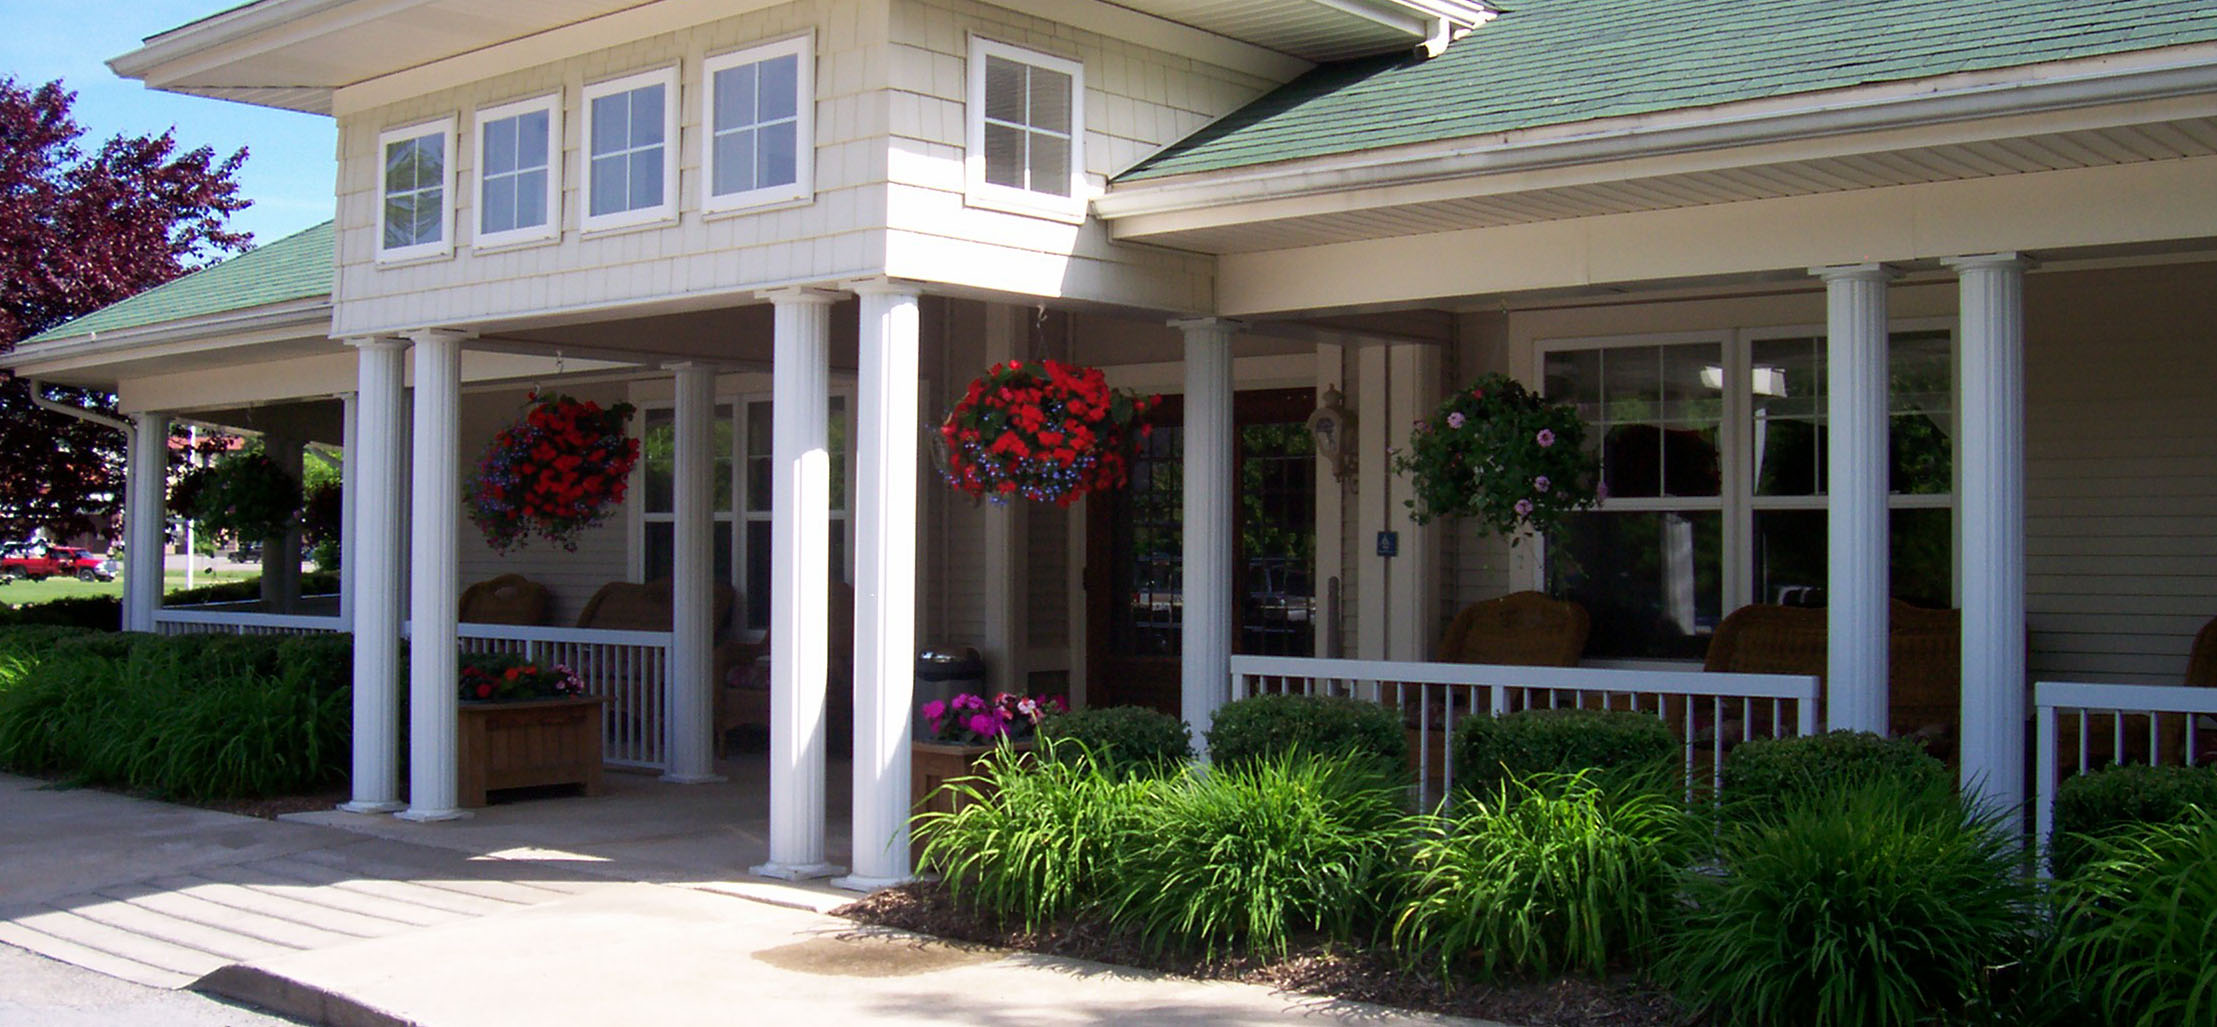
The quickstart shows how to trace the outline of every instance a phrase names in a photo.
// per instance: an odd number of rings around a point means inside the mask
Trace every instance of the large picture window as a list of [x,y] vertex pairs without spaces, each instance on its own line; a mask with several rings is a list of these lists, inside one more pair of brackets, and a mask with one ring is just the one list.
[[558,235],[559,213],[560,96],[552,95],[479,110],[476,116],[477,151],[476,202],[477,213],[476,246],[495,246],[550,239]]
[[1082,216],[1085,204],[1080,191],[1084,168],[1083,67],[1077,62],[981,39],[972,39],[968,104],[968,155],[969,199],[973,204],[1059,216]]
[[813,144],[813,75],[810,38],[800,37],[711,58],[704,65],[702,124],[708,127],[704,155],[705,211],[729,210],[806,199],[811,191]]
[[451,252],[453,179],[451,156],[454,150],[455,121],[448,119],[386,131],[379,136],[380,170],[379,260],[398,261],[445,255]]
[[[1821,334],[1737,332],[1706,336],[1551,343],[1540,354],[1547,395],[1576,404],[1601,458],[1609,499],[1599,510],[1578,514],[1546,543],[1544,572],[1549,590],[1581,602],[1594,620],[1589,657],[1698,659],[1722,615],[1748,602],[1824,606],[1827,550],[1825,346]],[[1891,335],[1889,407],[1893,594],[1918,606],[1947,607],[1953,599],[1953,339],[1949,330],[1897,330]]]
[[677,169],[673,146],[677,136],[677,73],[674,67],[595,84],[584,89],[585,126],[584,197],[583,228],[587,230],[621,227],[675,218]]

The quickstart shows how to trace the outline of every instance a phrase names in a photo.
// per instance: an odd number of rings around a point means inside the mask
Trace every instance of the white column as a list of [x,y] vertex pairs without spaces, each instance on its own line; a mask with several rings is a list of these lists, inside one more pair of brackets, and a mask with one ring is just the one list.
[[[983,647],[988,667],[988,684],[995,692],[1028,693],[1028,552],[1027,533],[1030,511],[1028,501],[1016,499],[1006,502],[989,502],[983,506],[982,575],[984,590]],[[985,361],[990,365],[1017,359],[1029,360],[1027,322],[1032,313],[1027,309],[1008,304],[987,304],[985,320]]]
[[1827,286],[1828,304],[1828,537],[1827,697],[1829,729],[1888,733],[1889,532],[1887,503],[1889,488],[1887,408],[1888,386],[1887,287],[1894,274],[1874,264],[1817,269]]
[[714,626],[714,444],[715,372],[706,364],[690,362],[675,364],[674,459],[673,637],[668,748],[670,765],[662,780],[684,784],[721,781],[713,769],[714,701],[716,682],[711,681]]
[[916,623],[920,323],[916,289],[904,283],[873,282],[860,285],[860,355],[857,403],[856,566],[852,828],[852,875],[835,883],[864,892],[911,878],[909,821],[911,796],[910,764]]
[[127,566],[123,569],[125,598],[122,627],[128,631],[154,632],[163,593],[169,419],[163,412],[142,412],[131,415],[132,427],[127,440],[126,521]]
[[[1389,567],[1382,586],[1387,598],[1387,622],[1384,626],[1388,660],[1425,661],[1433,657],[1443,625],[1440,616],[1440,527],[1415,523],[1406,504],[1415,494],[1412,480],[1389,472],[1385,482],[1388,496],[1384,526],[1398,535],[1397,556],[1377,561]],[[1442,370],[1441,347],[1425,344],[1398,344],[1385,347],[1390,376],[1387,427],[1391,446],[1406,447],[1415,421],[1432,417],[1440,403]]]
[[458,586],[457,539],[460,510],[459,412],[460,398],[460,358],[464,333],[434,328],[413,333],[415,386],[412,473],[410,644],[410,806],[396,816],[413,821],[447,820],[469,815],[458,808]]
[[1958,272],[1960,333],[1959,526],[1958,550],[1961,570],[1961,780],[1966,792],[1977,791],[1991,808],[2013,812],[2025,802],[2025,725],[2027,721],[2025,606],[2023,277],[2027,262],[2013,252],[1961,258],[1945,262]]
[[343,486],[353,531],[344,546],[342,574],[353,617],[352,689],[353,729],[351,800],[338,808],[361,814],[393,812],[405,807],[399,800],[399,653],[402,618],[402,497],[406,494],[402,442],[409,411],[405,386],[407,342],[392,337],[352,340],[357,352],[357,397],[351,405],[354,419],[347,447]]
[[[289,614],[297,611],[299,593],[301,534],[297,523],[278,535],[262,540],[261,576],[260,583],[264,608],[272,612]],[[297,482],[303,480],[303,459],[305,444],[299,439],[286,434],[271,433],[264,436],[263,443],[265,454]]]
[[339,613],[342,623],[351,631],[354,605],[353,578],[350,567],[355,545],[357,525],[356,501],[360,490],[352,485],[355,455],[360,445],[360,413],[357,393],[347,392],[338,395],[342,405],[342,434],[340,462],[342,507],[339,548],[341,559],[339,570]]
[[844,869],[828,864],[825,852],[825,688],[828,676],[829,536],[828,359],[831,309],[839,294],[813,289],[790,289],[769,294],[774,304],[772,569],[770,643],[772,660],[769,861],[752,869],[758,875],[793,880],[837,875]]
[[1198,738],[1209,728],[1214,712],[1228,700],[1233,627],[1234,517],[1234,456],[1232,338],[1238,324],[1217,318],[1174,322],[1184,332],[1186,381],[1182,468],[1183,510],[1181,711]]

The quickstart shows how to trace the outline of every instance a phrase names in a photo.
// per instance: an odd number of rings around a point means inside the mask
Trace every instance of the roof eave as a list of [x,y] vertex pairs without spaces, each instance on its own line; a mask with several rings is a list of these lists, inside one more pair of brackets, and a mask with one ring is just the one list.
[[61,371],[72,371],[142,357],[149,348],[213,341],[250,333],[260,335],[301,328],[302,334],[329,338],[333,306],[329,295],[323,295],[273,303],[244,310],[223,312],[107,331],[53,338],[35,337],[0,357],[0,367],[30,378]]

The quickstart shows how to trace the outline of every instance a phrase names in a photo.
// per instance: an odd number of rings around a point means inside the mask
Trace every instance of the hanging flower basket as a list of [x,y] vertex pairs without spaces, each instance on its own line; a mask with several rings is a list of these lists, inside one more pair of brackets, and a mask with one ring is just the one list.
[[1544,533],[1558,529],[1567,514],[1594,506],[1603,498],[1598,459],[1585,448],[1585,428],[1571,405],[1549,402],[1506,375],[1489,375],[1446,399],[1431,420],[1416,422],[1406,450],[1393,455],[1393,470],[1410,476],[1416,495],[1407,503],[1417,524],[1448,516],[1472,518],[1514,542],[1526,531]]
[[277,539],[296,523],[304,502],[302,483],[264,452],[251,450],[229,454],[212,463],[186,471],[171,490],[169,505],[204,529],[249,542]]
[[1150,430],[1143,418],[1160,400],[1109,389],[1102,371],[1050,361],[997,364],[975,381],[946,417],[940,431],[946,454],[944,476],[956,489],[1000,503],[1014,497],[1066,506],[1092,492],[1119,489],[1129,480],[1129,448]]
[[484,452],[469,490],[469,513],[491,547],[502,555],[536,535],[569,551],[576,551],[580,535],[610,518],[625,498],[628,476],[639,459],[640,443],[625,435],[625,423],[635,411],[629,403],[607,407],[565,396],[533,393],[524,416],[495,436]]

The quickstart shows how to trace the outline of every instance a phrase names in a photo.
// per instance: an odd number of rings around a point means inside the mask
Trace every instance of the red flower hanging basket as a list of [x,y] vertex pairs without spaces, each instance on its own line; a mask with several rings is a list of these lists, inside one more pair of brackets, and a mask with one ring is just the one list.
[[532,394],[523,417],[496,435],[485,450],[470,489],[470,515],[494,551],[504,554],[535,535],[575,552],[580,534],[604,522],[625,499],[628,476],[638,461],[640,442],[625,435],[625,423],[635,411],[629,403],[607,407],[565,396]]
[[997,364],[970,385],[968,391],[947,415],[940,430],[946,453],[945,478],[955,489],[1000,503],[1014,497],[1066,506],[1090,493],[1121,488],[1129,478],[1129,449],[1150,430],[1143,417],[1160,401],[1110,389],[1101,370],[1049,361]]

